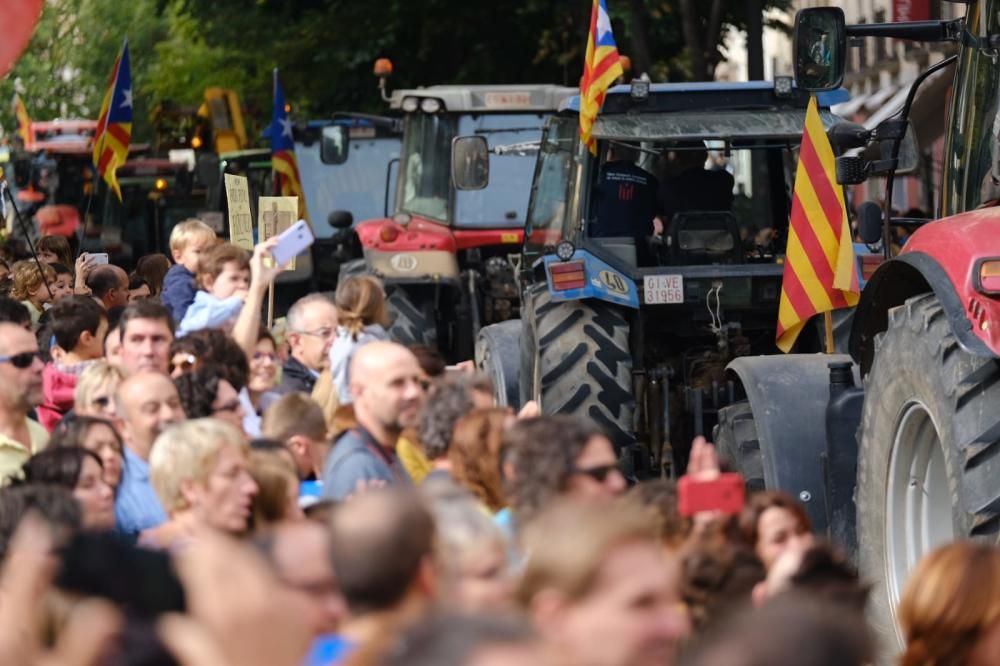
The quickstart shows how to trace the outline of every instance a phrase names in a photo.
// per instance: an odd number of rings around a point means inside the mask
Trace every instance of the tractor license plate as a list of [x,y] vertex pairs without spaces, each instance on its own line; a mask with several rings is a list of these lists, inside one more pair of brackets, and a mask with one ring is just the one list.
[[644,302],[648,304],[679,304],[684,302],[683,275],[646,275],[644,279]]

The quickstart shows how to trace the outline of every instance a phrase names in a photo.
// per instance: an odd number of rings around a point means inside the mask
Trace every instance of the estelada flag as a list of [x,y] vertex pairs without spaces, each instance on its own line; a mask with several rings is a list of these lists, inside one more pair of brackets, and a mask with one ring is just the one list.
[[597,150],[596,141],[592,136],[592,129],[609,88],[617,78],[623,75],[624,71],[614,38],[605,0],[593,0],[592,12],[584,65],[584,71],[580,87],[580,109],[579,116],[581,141],[588,147],[592,154],[596,155]]
[[31,121],[25,106],[19,95],[15,92],[13,105],[17,125],[17,136],[21,139],[23,148],[30,150],[30,146],[32,137],[31,130]]
[[813,96],[808,105],[796,174],[780,302],[776,341],[778,347],[786,353],[791,349],[802,328],[813,315],[858,304],[860,290],[857,266],[842,188],[836,183],[834,154],[820,118],[816,100]]
[[300,175],[294,150],[292,126],[285,107],[285,100],[278,76],[278,70],[275,68],[273,77],[274,85],[274,104],[270,131],[272,158],[272,168],[278,180],[278,193],[283,196],[298,196],[299,212],[301,218],[308,220],[305,198],[303,193]]
[[122,197],[115,171],[127,161],[132,128],[133,112],[133,95],[130,72],[130,62],[127,37],[116,60],[102,104],[94,136],[93,162],[98,173],[107,183],[121,201]]

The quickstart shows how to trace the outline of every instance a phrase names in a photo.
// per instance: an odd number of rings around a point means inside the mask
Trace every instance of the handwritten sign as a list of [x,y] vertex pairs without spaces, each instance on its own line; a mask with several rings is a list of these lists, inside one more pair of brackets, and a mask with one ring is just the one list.
[[[292,196],[290,197],[260,197],[258,201],[259,220],[258,225],[259,236],[261,243],[279,234],[296,222],[298,218],[298,197]],[[293,259],[284,270],[289,271],[295,270],[296,261]]]
[[252,251],[254,246],[252,214],[250,206],[248,182],[246,177],[230,174],[225,174],[225,186],[228,204],[228,214],[230,242],[245,249]]

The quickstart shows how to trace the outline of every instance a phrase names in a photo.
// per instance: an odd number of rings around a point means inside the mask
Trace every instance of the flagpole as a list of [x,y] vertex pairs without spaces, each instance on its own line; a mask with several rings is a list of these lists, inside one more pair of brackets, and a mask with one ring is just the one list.
[[[275,285],[275,281],[273,278],[268,285],[268,293],[267,327],[270,331],[273,327],[274,315]],[[274,168],[274,163],[272,158],[272,188],[275,196],[280,195],[278,184],[278,175]],[[278,88],[278,68],[274,67],[273,73],[272,100],[276,100]],[[272,156],[274,152],[274,136],[275,130],[274,126],[273,109],[272,110],[271,145]],[[260,230],[262,237],[263,233],[263,226]],[[275,231],[277,227],[277,224],[275,219]],[[262,243],[265,239],[261,238]]]
[[835,350],[834,347],[832,311],[828,310],[824,312],[825,341],[826,353],[829,354],[833,354]]

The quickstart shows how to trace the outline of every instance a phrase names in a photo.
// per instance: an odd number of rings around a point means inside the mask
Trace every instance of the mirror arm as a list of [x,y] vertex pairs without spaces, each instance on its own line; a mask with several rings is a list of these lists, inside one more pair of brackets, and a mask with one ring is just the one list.
[[956,42],[961,41],[964,30],[964,19],[956,19],[949,21],[919,21],[891,23],[858,24],[846,26],[846,37],[879,37],[928,42]]

